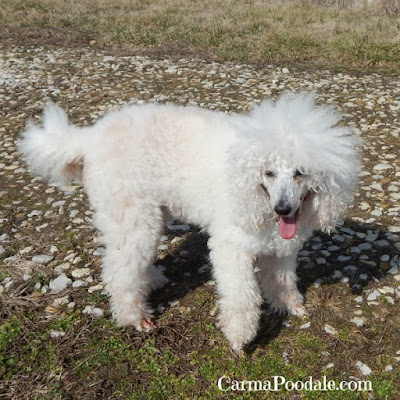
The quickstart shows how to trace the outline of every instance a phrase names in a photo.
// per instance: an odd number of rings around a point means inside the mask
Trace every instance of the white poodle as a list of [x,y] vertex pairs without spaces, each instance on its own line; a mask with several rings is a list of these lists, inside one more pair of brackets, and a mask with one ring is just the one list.
[[191,107],[152,104],[128,106],[119,111],[111,112],[91,127],[79,128],[68,124],[66,113],[51,103],[45,108],[43,128],[29,125],[19,145],[31,170],[55,183],[61,184],[71,179],[81,179],[95,211],[94,224],[101,232],[106,251],[103,261],[103,278],[111,295],[112,312],[118,323],[146,331],[152,328],[151,310],[145,302],[150,290],[162,286],[166,281],[159,271],[151,267],[166,219],[170,215],[206,229],[210,236],[208,244],[219,297],[220,325],[234,351],[240,353],[244,345],[255,337],[259,323],[261,305],[264,299],[277,311],[302,316],[306,314],[302,297],[296,286],[296,254],[315,229],[330,231],[352,200],[359,170],[359,159],[356,149],[358,141],[349,128],[339,124],[341,117],[331,107],[315,107],[314,95],[302,93],[294,97],[285,93],[276,102],[264,101],[248,114],[234,115]]

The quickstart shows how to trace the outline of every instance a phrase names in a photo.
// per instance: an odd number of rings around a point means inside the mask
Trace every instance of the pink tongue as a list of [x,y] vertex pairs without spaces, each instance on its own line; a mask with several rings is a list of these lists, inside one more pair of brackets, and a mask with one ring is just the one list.
[[279,232],[280,236],[284,239],[289,239],[293,238],[296,233],[296,220],[295,216],[291,217],[280,217],[279,222]]

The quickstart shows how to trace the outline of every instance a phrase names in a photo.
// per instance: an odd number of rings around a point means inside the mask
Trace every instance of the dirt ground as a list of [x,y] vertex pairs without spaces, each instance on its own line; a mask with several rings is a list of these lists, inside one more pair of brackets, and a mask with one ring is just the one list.
[[[292,381],[326,377],[336,381],[371,380],[373,392],[330,391],[322,394],[329,399],[398,399],[400,392],[400,318],[398,310],[400,299],[399,249],[400,245],[399,78],[375,74],[365,75],[272,65],[253,65],[217,62],[193,57],[165,59],[92,48],[18,47],[9,45],[0,47],[0,299],[0,399],[203,399],[234,396],[233,392],[220,392],[216,381],[224,375],[237,379],[262,380],[281,375]],[[341,228],[330,236],[316,232],[300,253],[298,259],[299,287],[304,294],[310,316],[303,319],[276,315],[265,306],[260,333],[243,358],[236,359],[216,325],[216,297],[208,260],[207,237],[195,227],[181,226],[177,222],[166,229],[155,264],[162,267],[170,281],[166,287],[152,294],[151,303],[155,310],[156,330],[145,335],[130,328],[119,328],[110,319],[107,296],[100,278],[101,248],[97,242],[98,234],[91,224],[92,213],[82,188],[76,185],[56,188],[30,176],[16,149],[15,143],[28,118],[39,124],[43,104],[52,99],[66,109],[73,123],[80,125],[92,123],[108,109],[145,101],[170,102],[199,105],[228,112],[242,112],[265,96],[274,96],[285,90],[314,90],[320,103],[332,103],[344,112],[344,121],[354,127],[363,140],[362,151],[363,171],[353,207],[349,211]],[[320,398],[321,392],[281,391],[272,394],[279,399]],[[238,398],[269,398],[271,393],[243,393]],[[61,276],[66,287],[54,289]]]

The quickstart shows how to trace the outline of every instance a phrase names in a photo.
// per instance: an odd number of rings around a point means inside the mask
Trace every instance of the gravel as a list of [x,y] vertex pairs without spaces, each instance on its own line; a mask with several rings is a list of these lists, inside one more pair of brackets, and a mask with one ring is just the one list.
[[[362,76],[330,71],[304,71],[271,65],[255,66],[243,64],[209,62],[201,59],[156,60],[141,56],[110,55],[104,51],[85,48],[80,50],[33,48],[0,48],[0,206],[0,273],[0,294],[12,297],[16,288],[23,287],[27,295],[41,294],[44,308],[50,313],[61,304],[54,305],[54,294],[61,293],[66,296],[79,292],[87,293],[104,292],[100,276],[100,259],[104,253],[92,224],[92,211],[80,186],[72,185],[57,188],[43,184],[39,178],[31,178],[16,150],[15,142],[27,119],[39,121],[43,106],[49,100],[56,101],[67,110],[73,123],[80,125],[91,124],[108,110],[131,104],[153,101],[195,105],[230,112],[242,112],[266,96],[274,96],[285,90],[311,90],[316,92],[318,102],[331,104],[343,110],[345,120],[363,138],[362,153],[363,170],[360,176],[360,186],[353,206],[348,212],[344,226],[331,236],[316,233],[299,254],[299,275],[315,284],[310,290],[319,291],[332,282],[341,290],[349,290],[349,301],[343,301],[339,313],[347,313],[349,321],[360,329],[367,327],[371,319],[394,313],[399,304],[400,194],[399,122],[400,98],[399,78],[374,74]],[[167,228],[159,247],[159,259],[164,257],[194,231],[193,227],[174,221]],[[85,314],[97,317],[103,316],[106,310],[81,300],[68,303],[68,307],[78,308]],[[191,252],[181,249],[171,254],[174,260],[190,260]],[[327,319],[321,324],[331,336],[337,333],[335,322]],[[373,315],[353,315],[367,305],[373,309]],[[370,373],[369,368],[359,360],[356,365],[362,375]],[[209,274],[209,265],[200,265],[200,275]],[[301,324],[300,329],[308,329],[312,325],[310,321]],[[29,284],[39,272],[43,280]],[[62,333],[54,332],[53,338],[61,337]]]

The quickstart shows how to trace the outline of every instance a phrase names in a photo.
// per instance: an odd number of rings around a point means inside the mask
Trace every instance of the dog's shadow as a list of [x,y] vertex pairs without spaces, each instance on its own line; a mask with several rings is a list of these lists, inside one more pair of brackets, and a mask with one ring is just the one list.
[[[331,235],[315,232],[299,253],[297,272],[299,279],[298,285],[300,292],[306,296],[311,287],[317,286],[328,289],[330,285],[344,284],[348,286],[353,294],[362,294],[365,287],[372,281],[378,281],[395,271],[398,260],[398,249],[395,244],[398,239],[398,235],[387,231],[384,226],[368,224],[358,224],[351,220],[346,220],[344,225]],[[161,264],[166,268],[165,273],[170,281],[167,286],[155,292],[149,300],[156,309],[160,298],[167,304],[183,298],[190,292],[212,280],[211,269],[207,244],[208,236],[194,228],[176,248],[169,252],[161,259],[156,260],[156,264]],[[246,350],[251,353],[259,347],[264,347],[276,337],[283,328],[283,322],[289,317],[271,312],[268,306],[264,306],[259,333],[255,340]]]

